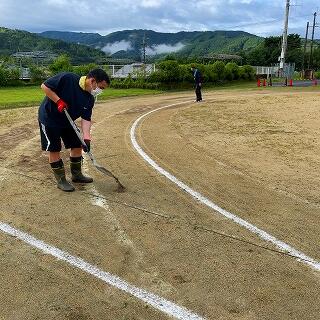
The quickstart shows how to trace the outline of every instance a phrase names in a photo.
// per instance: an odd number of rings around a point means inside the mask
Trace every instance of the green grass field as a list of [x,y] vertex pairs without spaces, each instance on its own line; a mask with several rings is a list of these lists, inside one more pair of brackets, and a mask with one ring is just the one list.
[[[20,87],[0,88],[0,110],[6,109],[27,107],[34,106],[38,106],[44,97],[43,93],[39,86],[29,86],[27,87]],[[320,90],[320,85],[308,87],[262,87],[258,88],[255,81],[234,81],[226,84],[213,86],[204,85],[204,95],[206,91],[225,90],[255,90],[259,91],[263,90],[288,91],[313,91],[315,92]],[[131,88],[129,89],[118,89],[108,88],[99,96],[98,101],[106,100],[112,98],[116,98],[134,96],[159,94],[165,92],[160,90],[142,89]],[[193,92],[193,89],[183,90],[173,90],[170,92],[187,91]]]
[[[2,109],[19,108],[33,106],[38,106],[44,97],[44,93],[40,88],[40,86],[32,86],[28,87],[20,87],[0,88],[0,110]],[[134,96],[152,94],[158,94],[163,92],[159,90],[139,89],[117,89],[109,88],[102,93],[99,97],[99,100],[105,100],[111,98]]]

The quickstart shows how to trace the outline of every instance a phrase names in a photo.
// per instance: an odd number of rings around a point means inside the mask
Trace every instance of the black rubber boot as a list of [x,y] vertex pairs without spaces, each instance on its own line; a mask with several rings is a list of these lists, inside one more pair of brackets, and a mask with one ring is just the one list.
[[57,181],[57,187],[62,190],[66,192],[71,192],[75,190],[74,186],[67,181],[65,175],[65,171],[64,166],[62,160],[60,160],[56,162],[50,164],[53,171],[55,177]]
[[82,166],[82,157],[70,157],[70,167],[72,176],[72,180],[73,182],[84,183],[89,183],[93,182],[93,178],[83,175],[82,172],[81,168]]

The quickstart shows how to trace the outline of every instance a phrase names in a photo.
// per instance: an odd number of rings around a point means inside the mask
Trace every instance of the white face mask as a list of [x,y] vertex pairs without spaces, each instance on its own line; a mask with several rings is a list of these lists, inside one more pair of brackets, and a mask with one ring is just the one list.
[[96,89],[91,90],[91,94],[95,97],[96,97],[100,94],[101,94],[103,90],[101,88],[97,87]]

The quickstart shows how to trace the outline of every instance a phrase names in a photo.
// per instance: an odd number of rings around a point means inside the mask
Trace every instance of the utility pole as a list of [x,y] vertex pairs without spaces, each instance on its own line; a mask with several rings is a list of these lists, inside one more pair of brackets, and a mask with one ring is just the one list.
[[144,35],[142,44],[143,60],[144,65],[146,62],[146,35],[144,32]]
[[305,67],[304,69],[305,59],[306,49],[308,38],[309,22],[307,22],[306,33],[304,45],[304,48],[302,60],[302,77],[305,78]]
[[308,69],[312,68],[313,60],[313,49],[314,35],[316,24],[316,20],[317,12],[314,12],[314,17],[312,29],[312,37],[311,42],[310,53],[308,65]]
[[287,44],[288,26],[289,12],[290,4],[290,0],[286,0],[286,6],[285,15],[284,28],[282,42],[282,46],[280,58],[280,70],[283,75],[285,62],[285,57],[287,48]]
[[146,48],[147,44],[146,39],[147,41],[146,35],[145,31],[144,33],[142,45],[142,46],[143,62],[142,60],[143,64],[142,69],[143,75],[143,77],[146,78]]

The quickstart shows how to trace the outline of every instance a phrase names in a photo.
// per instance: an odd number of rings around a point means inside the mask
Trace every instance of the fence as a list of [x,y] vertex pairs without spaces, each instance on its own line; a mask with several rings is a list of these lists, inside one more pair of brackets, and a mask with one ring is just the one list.
[[294,63],[292,64],[288,63],[286,64],[285,64],[283,69],[280,69],[280,65],[279,64],[272,66],[254,66],[252,67],[256,70],[256,74],[258,78],[259,76],[268,78],[271,77],[279,78],[283,77],[285,78],[292,79],[294,74],[295,69],[295,65]]
[[[139,76],[147,76],[151,74],[151,73],[155,71],[155,64],[147,64],[133,63],[135,64],[125,65],[111,65],[105,66],[110,70],[107,70],[108,74],[113,78],[125,78],[129,76],[129,74],[132,78],[136,78]],[[30,68],[20,67],[19,66],[20,74],[19,79],[22,80],[29,80],[31,79],[31,75]]]
[[151,73],[155,71],[155,64],[154,64],[132,63],[134,64],[122,65],[108,65],[109,71],[108,70],[109,75],[113,78],[125,78],[129,76],[133,78],[137,78],[139,76],[147,76],[151,74]]
[[31,78],[31,73],[29,68],[27,68],[21,67],[20,70],[20,75],[19,79],[22,80],[30,80]]

